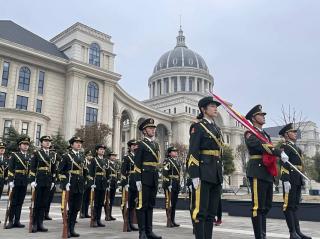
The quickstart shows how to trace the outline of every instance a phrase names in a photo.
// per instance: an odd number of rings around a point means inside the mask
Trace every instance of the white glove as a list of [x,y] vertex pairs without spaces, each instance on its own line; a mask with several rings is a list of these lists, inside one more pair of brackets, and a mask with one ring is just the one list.
[[106,187],[108,188],[105,190],[110,191],[110,187]]
[[137,190],[140,192],[141,190],[142,192],[142,185],[141,181],[136,181]]
[[35,181],[31,183],[32,190],[33,189],[35,189],[37,185],[37,183]]
[[70,191],[70,187],[71,185],[72,184],[68,183],[66,185],[66,191]]
[[282,184],[284,184],[284,191],[285,193],[289,193],[290,189],[291,189],[291,185],[289,181],[286,181]]
[[193,186],[196,190],[200,185],[200,179],[198,178],[193,178],[192,180]]
[[128,191],[129,189],[129,185],[127,183],[124,188],[125,188],[125,191]]
[[192,192],[192,185],[189,185],[191,186],[187,186],[189,187],[189,191]]
[[170,193],[171,192],[172,188],[171,184],[169,187],[168,185],[168,189]]
[[50,191],[54,188],[55,184],[52,182],[51,186]]
[[283,163],[286,163],[289,159],[288,155],[283,151],[281,153],[281,159]]
[[14,188],[14,182],[12,180],[10,183],[9,181],[9,186],[11,189]]
[[96,185],[94,183],[92,186],[91,184],[91,189],[97,188],[96,187]]

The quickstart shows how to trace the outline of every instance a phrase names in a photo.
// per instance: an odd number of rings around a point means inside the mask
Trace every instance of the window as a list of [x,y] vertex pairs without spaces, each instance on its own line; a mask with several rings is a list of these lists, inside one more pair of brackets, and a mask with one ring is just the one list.
[[16,109],[20,109],[27,110],[28,102],[28,97],[18,95],[17,97],[16,108]]
[[91,123],[96,123],[97,121],[98,109],[90,107],[86,107],[86,125],[93,124]]
[[41,130],[41,125],[39,124],[37,124],[36,129],[36,145],[39,146],[40,144]]
[[185,91],[186,89],[186,78],[187,77],[184,76],[180,77],[181,85],[181,91]]
[[188,110],[188,107],[186,105],[185,107],[185,111],[187,114]]
[[193,91],[193,83],[194,79],[195,78],[191,77],[189,79],[189,91]]
[[164,88],[165,94],[169,93],[169,79],[168,78],[164,78]]
[[174,106],[174,114],[176,114],[176,108]]
[[6,93],[4,92],[0,92],[0,107],[5,107],[6,97]]
[[22,122],[22,127],[21,134],[28,135],[28,133],[29,123],[27,122]]
[[99,88],[97,84],[94,82],[89,82],[87,92],[87,101],[93,103],[98,103],[99,92]]
[[39,95],[43,95],[44,90],[44,86],[45,72],[41,71],[39,73],[38,88],[38,93]]
[[201,81],[200,77],[198,80],[197,78],[197,91],[200,92]]
[[100,66],[100,48],[98,44],[94,43],[92,43],[90,47],[89,54],[89,64],[95,65],[96,66]]
[[177,77],[172,77],[173,82],[173,86],[174,92],[177,92]]
[[196,114],[196,110],[194,109],[192,109],[192,114],[195,115]]
[[171,114],[171,109],[167,110],[169,111],[169,114]]
[[4,123],[3,138],[7,138],[9,135],[9,130],[12,124],[12,121],[10,120],[5,120]]
[[42,113],[42,100],[37,99],[36,108],[36,112],[41,113]]
[[9,74],[10,63],[8,62],[4,62],[3,66],[3,70],[2,79],[1,86],[7,87],[8,84]]
[[30,81],[30,77],[31,73],[28,67],[22,67],[20,70],[19,74],[19,78],[18,89],[26,91],[29,91]]

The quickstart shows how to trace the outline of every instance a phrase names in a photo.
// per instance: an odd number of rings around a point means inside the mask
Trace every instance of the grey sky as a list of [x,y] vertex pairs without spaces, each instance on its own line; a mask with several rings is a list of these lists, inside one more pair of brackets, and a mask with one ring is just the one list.
[[182,23],[188,47],[202,55],[215,79],[215,93],[233,103],[235,108],[244,114],[255,104],[261,103],[268,114],[269,126],[274,125],[273,119],[280,123],[281,105],[291,106],[302,112],[307,118],[320,124],[319,109],[320,95],[319,84],[320,69],[319,65],[320,47],[320,1],[282,0],[165,0],[158,1],[146,0],[134,0],[120,1],[98,0],[86,1],[82,0],[54,1],[33,0],[29,1],[10,0],[1,5],[1,18],[12,20],[31,31],[45,38],[49,39],[78,21],[110,35],[115,44],[116,62],[116,71],[123,75],[120,84],[129,94],[141,100],[148,98],[147,80],[160,56],[166,51],[174,48],[179,24],[179,15],[182,14]]

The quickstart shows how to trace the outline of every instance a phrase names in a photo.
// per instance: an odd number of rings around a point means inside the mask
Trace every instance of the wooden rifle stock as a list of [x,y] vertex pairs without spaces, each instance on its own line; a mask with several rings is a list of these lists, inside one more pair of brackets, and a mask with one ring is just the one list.
[[9,196],[8,200],[7,205],[5,216],[4,226],[3,228],[5,229],[7,225],[7,223],[11,209],[12,197],[12,192],[13,188],[9,188],[8,192]]
[[128,190],[126,190],[126,187],[123,187],[124,192],[123,205],[122,211],[124,223],[123,226],[123,232],[128,232]]
[[30,212],[29,213],[29,233],[33,232],[32,231],[33,222],[34,218],[34,206],[35,202],[36,188],[32,188],[34,189],[31,189],[31,195],[32,193],[31,200],[31,204],[29,208]]
[[90,204],[91,214],[90,223],[90,227],[94,227],[95,217],[94,202],[95,194],[95,190],[96,189],[92,188],[90,194]]
[[68,207],[69,195],[69,191],[65,190],[64,190],[62,194],[63,195],[62,200],[63,200],[62,205],[63,209],[62,213],[63,217],[63,228],[62,237],[63,239],[68,238]]

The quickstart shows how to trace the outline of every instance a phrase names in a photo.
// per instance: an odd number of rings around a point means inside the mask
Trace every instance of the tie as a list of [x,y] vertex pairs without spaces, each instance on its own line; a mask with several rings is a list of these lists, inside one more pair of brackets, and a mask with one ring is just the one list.
[[77,154],[76,154],[79,159],[79,153],[77,151]]

